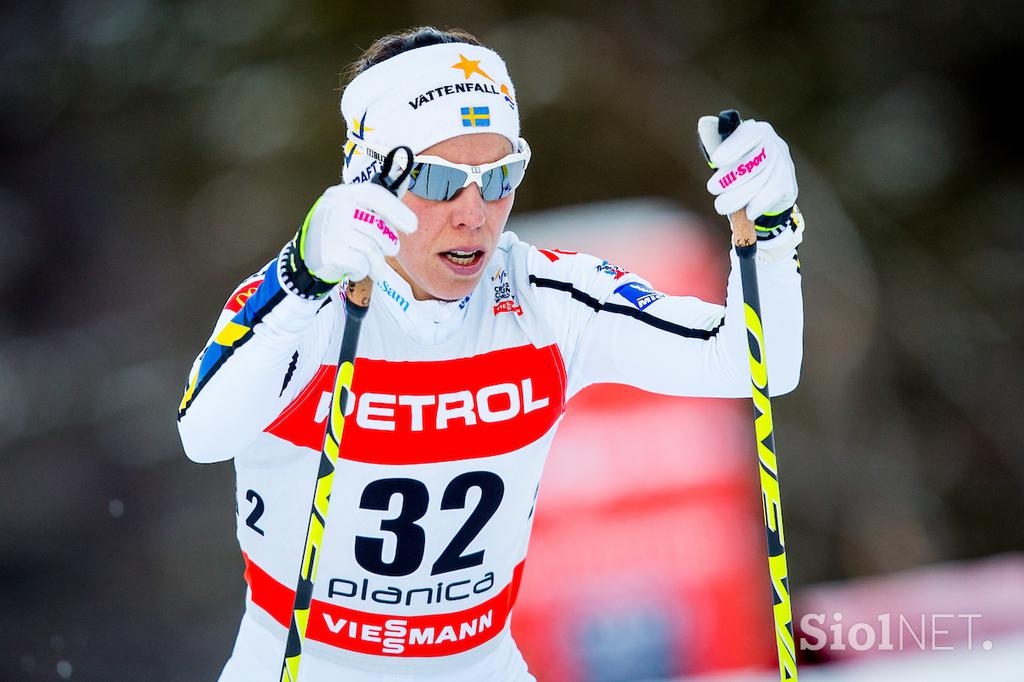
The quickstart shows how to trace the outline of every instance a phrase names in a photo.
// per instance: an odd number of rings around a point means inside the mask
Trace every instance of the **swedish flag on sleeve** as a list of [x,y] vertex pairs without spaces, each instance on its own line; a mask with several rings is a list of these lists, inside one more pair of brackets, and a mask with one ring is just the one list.
[[463,127],[490,127],[490,118],[489,107],[461,107],[461,115]]

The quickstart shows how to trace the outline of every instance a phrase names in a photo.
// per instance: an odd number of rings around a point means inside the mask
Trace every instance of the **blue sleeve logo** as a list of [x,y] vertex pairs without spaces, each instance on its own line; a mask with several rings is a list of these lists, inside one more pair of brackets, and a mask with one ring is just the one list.
[[616,289],[614,293],[618,294],[627,300],[640,310],[643,310],[658,300],[665,297],[665,295],[642,283],[638,282],[627,282]]

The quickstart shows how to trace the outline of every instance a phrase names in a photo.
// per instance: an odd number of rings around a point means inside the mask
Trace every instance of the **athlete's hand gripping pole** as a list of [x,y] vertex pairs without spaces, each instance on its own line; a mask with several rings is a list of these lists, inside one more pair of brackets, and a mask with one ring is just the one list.
[[[321,452],[295,597],[280,678],[281,682],[297,682],[303,645],[309,617],[313,591],[327,517],[335,469],[345,420],[344,409],[351,391],[356,355],[362,322],[368,309],[373,285],[372,279],[368,276],[358,281],[348,283],[345,301],[346,316],[336,377],[324,441]],[[401,146],[392,150],[385,158],[379,174],[372,180],[398,196],[412,170],[413,154],[409,147]],[[394,163],[398,152],[405,153],[405,162],[401,164]]]
[[[787,563],[778,467],[767,373],[767,363],[756,267],[757,241],[755,227],[745,207],[729,215],[735,248],[739,261],[746,323],[754,409],[755,430],[760,468],[760,478],[772,592],[774,621],[780,676],[781,681],[797,680],[796,652]],[[723,141],[738,128],[741,122],[739,113],[733,109],[720,112],[718,119],[718,131]]]

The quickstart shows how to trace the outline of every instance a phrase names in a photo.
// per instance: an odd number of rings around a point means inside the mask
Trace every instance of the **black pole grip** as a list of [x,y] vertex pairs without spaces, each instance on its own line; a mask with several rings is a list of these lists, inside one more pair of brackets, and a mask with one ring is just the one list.
[[728,109],[720,112],[718,116],[718,131],[723,141],[729,137],[739,126],[742,120],[738,111],[734,109]]
[[[385,157],[380,172],[374,175],[371,181],[382,186],[397,196],[399,190],[412,171],[413,163],[413,153],[408,146],[401,145],[392,149]],[[402,165],[402,169],[395,178],[391,177],[397,155],[400,151],[406,155],[406,162]]]

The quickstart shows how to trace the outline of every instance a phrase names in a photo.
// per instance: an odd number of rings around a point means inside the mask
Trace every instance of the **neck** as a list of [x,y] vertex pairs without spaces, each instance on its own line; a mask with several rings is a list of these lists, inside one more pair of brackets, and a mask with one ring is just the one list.
[[384,259],[390,267],[409,284],[415,299],[419,301],[434,300],[444,300],[430,294],[417,283],[402,267],[395,257],[388,256]]

